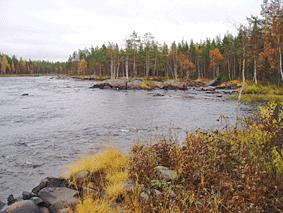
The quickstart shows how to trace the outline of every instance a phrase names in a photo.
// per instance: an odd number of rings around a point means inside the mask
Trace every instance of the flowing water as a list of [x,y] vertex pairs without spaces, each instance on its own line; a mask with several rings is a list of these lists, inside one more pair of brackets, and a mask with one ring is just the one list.
[[[221,118],[228,118],[231,124],[235,124],[237,116],[242,116],[253,111],[252,107],[243,105],[239,106],[237,102],[224,100],[224,98],[218,97],[214,94],[207,94],[191,90],[185,91],[123,91],[88,89],[94,83],[90,81],[83,81],[46,76],[44,77],[18,77],[0,78],[0,199],[4,199],[11,193],[18,194],[25,190],[29,191],[43,178],[47,176],[57,176],[61,174],[66,164],[75,160],[85,154],[98,152],[110,145],[116,147],[125,152],[127,152],[136,140],[152,138],[157,135],[168,134],[168,130],[184,139],[185,132],[194,130],[198,128],[207,129],[222,129],[226,124]],[[157,92],[165,96],[154,96]]]

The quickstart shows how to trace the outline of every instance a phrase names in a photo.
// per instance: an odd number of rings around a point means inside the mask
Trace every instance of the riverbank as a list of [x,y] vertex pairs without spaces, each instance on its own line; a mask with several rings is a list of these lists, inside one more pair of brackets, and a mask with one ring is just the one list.
[[229,98],[233,100],[238,100],[244,103],[266,103],[271,101],[276,102],[282,102],[283,100],[283,86],[269,85],[256,85],[251,82],[247,82],[243,87],[237,90],[238,93],[242,93],[241,94],[239,98],[239,94],[230,96]]
[[98,212],[102,213],[117,212],[204,212],[237,212],[245,210],[252,212],[281,212],[283,208],[283,187],[282,183],[283,173],[283,148],[281,142],[282,136],[283,103],[279,104],[270,103],[267,107],[261,107],[259,113],[246,121],[242,128],[233,128],[215,132],[199,131],[188,134],[185,140],[182,144],[172,138],[163,138],[158,142],[146,145],[136,144],[127,155],[113,148],[109,148],[99,154],[86,157],[68,166],[63,178],[46,178],[30,192],[24,192],[22,196],[16,199],[9,195],[8,200],[9,206],[1,205],[12,213],[25,212],[19,210],[26,209],[38,213],[51,213],[68,212],[85,213]]

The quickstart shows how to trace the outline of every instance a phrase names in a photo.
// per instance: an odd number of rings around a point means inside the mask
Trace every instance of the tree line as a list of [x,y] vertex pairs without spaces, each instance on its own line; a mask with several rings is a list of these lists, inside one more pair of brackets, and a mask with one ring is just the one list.
[[282,61],[283,41],[283,4],[282,0],[264,0],[261,12],[261,17],[252,16],[247,19],[247,24],[239,27],[236,35],[226,34],[223,38],[218,37],[200,42],[189,41],[174,42],[169,45],[165,43],[161,44],[157,41],[151,33],[147,33],[141,36],[138,33],[134,32],[126,39],[123,46],[110,42],[99,47],[93,47],[86,49],[76,51],[69,57],[68,61],[60,63],[54,63],[43,61],[32,61],[18,60],[14,57],[11,58],[5,55],[0,55],[1,59],[1,73],[36,73],[40,74],[51,73],[55,73],[75,75],[87,75],[108,76],[113,79],[122,77],[126,78],[145,77],[152,77],[182,79],[211,78],[215,78],[220,77],[228,80],[238,79],[247,80],[253,80],[256,84],[260,81],[266,81],[276,83],[283,81]]

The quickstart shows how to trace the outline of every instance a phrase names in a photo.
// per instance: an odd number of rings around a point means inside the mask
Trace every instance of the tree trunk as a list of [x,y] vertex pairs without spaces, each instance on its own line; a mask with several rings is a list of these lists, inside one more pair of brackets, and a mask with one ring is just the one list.
[[136,64],[136,55],[134,51],[133,65],[133,71],[134,77],[137,77]]
[[111,79],[114,79],[115,78],[114,71],[114,63],[112,55],[111,58],[111,62],[110,69]]
[[242,69],[242,82],[245,83],[245,60],[246,62],[245,55],[245,51],[246,51],[244,46],[243,50],[243,54]]
[[230,61],[229,57],[227,62],[228,70],[228,75],[230,81],[231,79],[231,70]]
[[176,81],[178,77],[177,72],[177,67],[178,69],[177,65],[177,61],[175,59],[173,63],[173,67],[174,77]]
[[255,53],[254,54],[254,81],[256,85],[258,84],[257,79],[257,61]]
[[280,46],[279,47],[279,71],[281,75],[281,79],[283,82],[283,71],[282,68],[283,70],[282,65],[282,50]]
[[129,77],[128,69],[129,71],[129,65],[128,64],[129,60],[129,56],[126,57],[125,65],[126,79],[127,81]]
[[149,55],[147,52],[146,57],[146,77],[149,77],[150,64],[149,61]]

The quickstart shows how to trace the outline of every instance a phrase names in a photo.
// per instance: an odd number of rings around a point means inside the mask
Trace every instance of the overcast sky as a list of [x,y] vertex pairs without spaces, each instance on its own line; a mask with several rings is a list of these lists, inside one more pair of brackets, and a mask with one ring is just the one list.
[[134,30],[141,34],[147,32],[151,32],[159,42],[168,42],[193,39],[199,41],[208,37],[212,38],[218,35],[223,35],[228,31],[234,34],[236,26],[241,23],[245,23],[246,17],[252,14],[259,15],[262,0],[235,0],[231,1],[227,0],[0,0],[0,52],[24,58],[52,60],[66,60],[71,53],[75,50],[87,47],[99,45],[109,41],[113,41],[122,44],[126,37],[130,35]]

